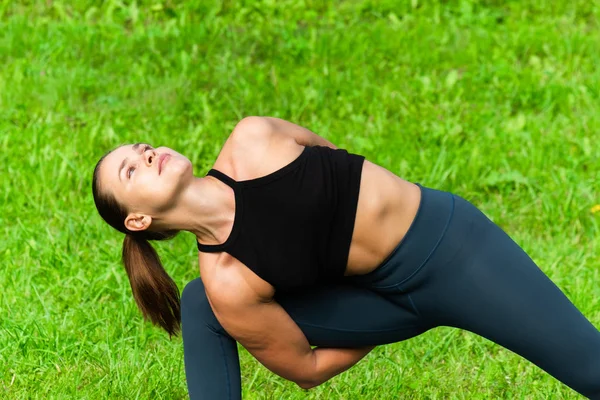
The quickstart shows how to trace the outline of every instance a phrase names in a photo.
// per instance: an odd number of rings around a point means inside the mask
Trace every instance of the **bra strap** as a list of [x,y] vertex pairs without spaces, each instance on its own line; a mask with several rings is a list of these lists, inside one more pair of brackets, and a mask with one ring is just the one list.
[[218,179],[226,184],[235,190],[239,183],[227,175],[218,170],[214,169],[210,169],[206,175],[209,175],[214,177]]

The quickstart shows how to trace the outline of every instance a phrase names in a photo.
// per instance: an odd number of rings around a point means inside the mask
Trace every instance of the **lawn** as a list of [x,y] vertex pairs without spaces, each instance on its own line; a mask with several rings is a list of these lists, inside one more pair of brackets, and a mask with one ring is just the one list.
[[[0,0],[0,288],[0,399],[183,399],[187,397],[181,337],[172,338],[143,320],[134,303],[120,256],[123,237],[103,222],[95,211],[90,186],[94,164],[104,153],[121,144],[140,141],[171,147],[192,159],[197,177],[206,174],[235,123],[246,115],[272,115],[303,125],[341,147],[360,154],[406,179],[466,196],[506,230],[595,325],[600,328],[600,210],[600,145],[600,5],[586,0],[476,1],[299,0],[231,1],[104,1]],[[440,326],[410,340],[377,348],[355,367],[309,392],[272,374],[240,347],[244,399],[573,399],[582,397],[523,358],[473,333]],[[185,232],[172,241],[156,245],[165,266],[180,288],[199,275],[194,236]]]

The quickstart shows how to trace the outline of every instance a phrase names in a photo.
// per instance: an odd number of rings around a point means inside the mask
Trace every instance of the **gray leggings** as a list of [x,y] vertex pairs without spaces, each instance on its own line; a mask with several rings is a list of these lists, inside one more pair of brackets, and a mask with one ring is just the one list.
[[[421,187],[422,197],[417,215],[404,239],[380,266],[370,274],[343,278],[338,282],[317,287],[300,294],[275,295],[276,299],[297,323],[312,345],[327,347],[356,347],[387,344],[409,339],[437,326],[457,327],[480,335],[522,356],[574,390],[592,399],[600,399],[600,333],[518,245],[501,229],[470,203],[461,197],[447,192]],[[240,369],[236,342],[226,333],[216,319],[207,301],[202,282],[199,277],[188,284],[182,294],[182,328],[186,377],[191,399],[241,399]]]

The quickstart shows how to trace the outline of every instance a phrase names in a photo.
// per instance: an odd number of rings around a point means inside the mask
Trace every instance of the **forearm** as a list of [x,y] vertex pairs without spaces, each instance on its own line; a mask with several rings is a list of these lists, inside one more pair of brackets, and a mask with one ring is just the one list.
[[369,353],[375,346],[355,348],[318,348],[314,349],[315,365],[314,375],[310,383],[301,386],[306,389],[319,385],[333,377],[345,371],[354,365]]
[[278,118],[272,117],[263,117],[276,129],[281,132],[284,132],[294,138],[298,144],[305,146],[325,146],[334,149],[339,148],[329,141],[306,128]]
[[309,144],[304,144],[302,145],[309,146],[317,146],[315,145],[329,147],[333,149],[338,149],[338,147],[324,138],[315,134],[315,138],[313,138],[314,140]]

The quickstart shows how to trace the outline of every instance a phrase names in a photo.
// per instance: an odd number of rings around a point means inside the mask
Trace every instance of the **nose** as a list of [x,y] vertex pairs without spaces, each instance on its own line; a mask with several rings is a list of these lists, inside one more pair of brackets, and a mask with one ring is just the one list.
[[157,161],[156,158],[156,153],[154,149],[148,149],[143,153],[143,157],[145,162],[147,166],[151,166]]

